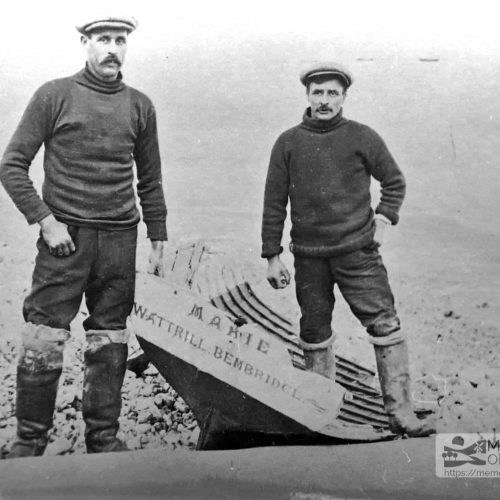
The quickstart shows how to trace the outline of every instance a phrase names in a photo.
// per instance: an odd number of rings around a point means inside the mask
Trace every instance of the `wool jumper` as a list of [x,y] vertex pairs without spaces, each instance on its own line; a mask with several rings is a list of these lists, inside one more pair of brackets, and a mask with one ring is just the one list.
[[266,180],[262,228],[262,257],[266,258],[282,253],[281,242],[288,201],[290,199],[290,212],[292,225],[290,249],[295,255],[325,257],[347,254],[372,244],[374,232],[374,212],[371,206],[370,182],[372,177],[379,181],[381,188],[380,202],[374,211],[387,217],[393,224],[397,224],[399,211],[405,195],[405,181],[403,175],[381,137],[369,127],[343,117],[342,110],[331,120],[323,121],[312,118],[309,109],[304,114],[302,123],[284,132],[278,139],[273,148]]
[[[137,190],[149,239],[166,240],[166,208],[163,192],[155,110],[148,97],[123,83],[120,74],[118,79],[110,82],[99,80],[86,68],[74,75],[51,81],[39,88],[32,98],[5,152],[0,165],[0,180],[18,208],[31,225],[52,214],[59,220],[69,225],[105,230],[129,229],[137,225],[140,219],[134,193],[134,162],[136,166]],[[43,164],[45,174],[41,199],[29,177],[29,169],[32,161],[42,144],[45,148]]]

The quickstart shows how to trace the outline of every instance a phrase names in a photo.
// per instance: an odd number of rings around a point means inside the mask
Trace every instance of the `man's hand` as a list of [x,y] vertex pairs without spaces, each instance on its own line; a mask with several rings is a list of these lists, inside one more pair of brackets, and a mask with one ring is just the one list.
[[164,242],[159,240],[151,240],[151,249],[149,257],[149,264],[148,273],[153,274],[160,277],[164,277],[164,271],[163,254]]
[[385,234],[386,226],[388,226],[390,222],[382,218],[376,217],[375,220],[375,225],[374,242],[379,246],[383,245]]
[[289,285],[291,277],[287,268],[282,262],[279,257],[279,255],[274,256],[268,259],[267,280],[273,288],[278,289],[284,288]]
[[49,252],[53,255],[59,257],[68,256],[76,251],[76,247],[68,231],[68,226],[61,222],[57,221],[53,215],[50,215],[38,222],[41,228],[42,236],[49,249]]

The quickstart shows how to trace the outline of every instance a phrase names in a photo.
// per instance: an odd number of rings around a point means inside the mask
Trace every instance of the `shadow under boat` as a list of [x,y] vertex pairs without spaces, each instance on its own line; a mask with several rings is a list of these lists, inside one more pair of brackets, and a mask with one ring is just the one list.
[[[385,440],[393,437],[387,430],[387,420],[385,414],[379,409],[377,400],[360,394],[352,394],[352,401],[345,400],[338,417],[338,428],[337,437],[318,433],[245,393],[188,363],[139,336],[137,337],[142,348],[150,360],[173,388],[178,392],[192,410],[200,426],[200,435],[197,445],[198,450],[231,449],[245,448],[257,446],[310,444],[334,444],[352,442]],[[349,424],[353,421],[366,423]]]

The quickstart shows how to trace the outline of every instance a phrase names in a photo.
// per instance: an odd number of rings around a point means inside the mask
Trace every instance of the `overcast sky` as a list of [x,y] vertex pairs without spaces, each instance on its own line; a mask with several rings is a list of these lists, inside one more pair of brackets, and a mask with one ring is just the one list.
[[61,53],[65,53],[64,45],[71,40],[75,23],[80,16],[107,6],[118,5],[120,10],[133,13],[139,19],[140,27],[136,37],[139,43],[155,43],[231,44],[262,37],[306,38],[321,40],[333,34],[368,44],[377,43],[396,46],[405,49],[429,51],[447,48],[473,55],[480,54],[495,57],[500,47],[500,34],[497,2],[480,0],[460,1],[427,0],[413,1],[374,0],[370,1],[354,0],[253,0],[248,2],[235,0],[189,0],[181,1],[123,0],[119,2],[102,0],[88,0],[79,3],[66,0],[15,0],[2,5],[2,27],[0,34],[3,60],[13,59],[28,52],[44,53],[44,48],[60,44]]

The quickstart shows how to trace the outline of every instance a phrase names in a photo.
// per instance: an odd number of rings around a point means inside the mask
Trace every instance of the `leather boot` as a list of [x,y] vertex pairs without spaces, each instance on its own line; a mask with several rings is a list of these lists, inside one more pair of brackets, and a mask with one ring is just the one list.
[[304,349],[304,355],[306,370],[314,372],[332,380],[335,381],[336,371],[335,360],[331,344],[330,346],[317,349]]
[[69,334],[68,330],[52,328],[44,325],[38,325],[27,323],[21,335],[22,339],[22,347],[19,354],[17,370],[16,413],[17,421],[17,436],[6,458],[41,456],[44,452],[48,442],[48,432],[52,426],[59,379],[62,372],[64,346]]
[[88,453],[123,451],[128,451],[126,444],[116,437],[119,427],[118,419],[120,415],[122,399],[120,395],[126,369],[128,347],[126,343],[112,343],[87,349],[84,358],[85,362],[84,383],[82,401],[82,412],[86,425],[85,440]]
[[389,418],[389,425],[392,432],[410,437],[425,437],[436,432],[436,425],[435,416],[430,416],[423,419],[416,418],[411,401],[409,367],[408,353],[406,341],[403,340],[393,345],[374,345],[377,366],[384,403],[385,408]]
[[7,458],[42,456],[48,443],[48,432],[52,426],[58,383],[62,369],[28,371],[18,365],[17,376],[16,414],[17,420],[17,437],[12,446]]

